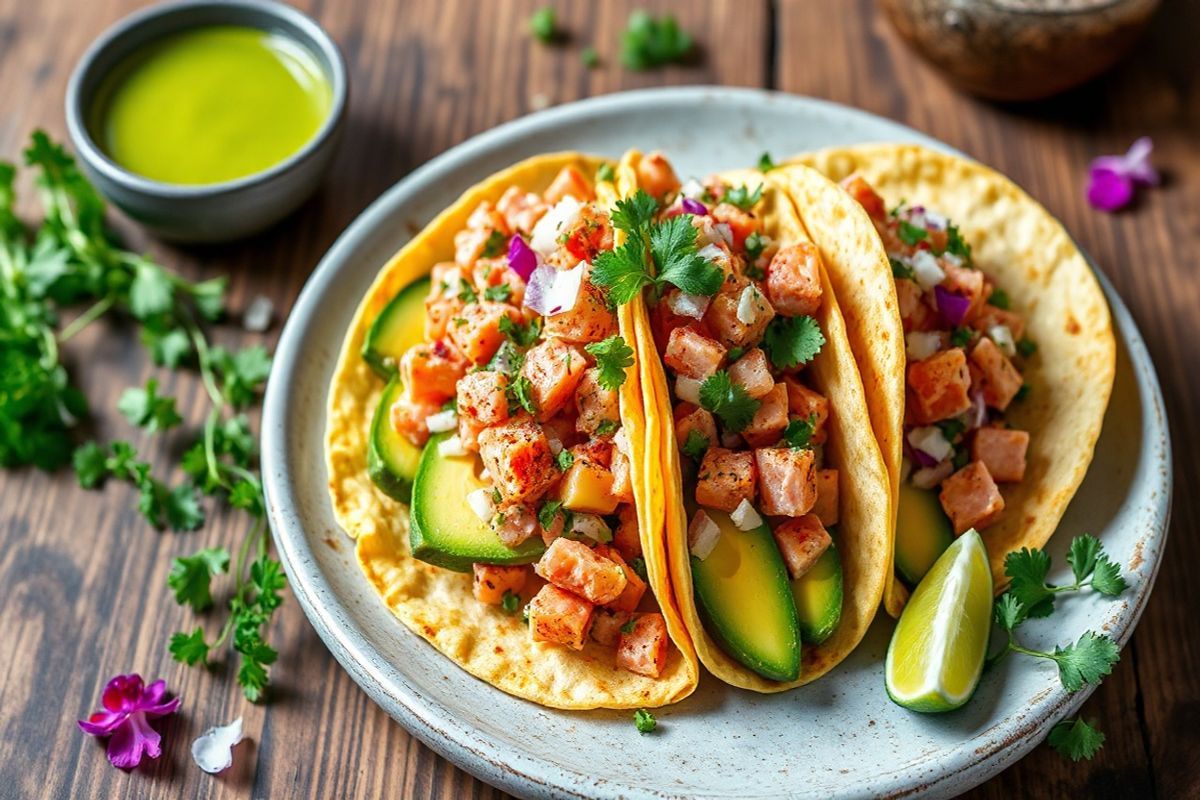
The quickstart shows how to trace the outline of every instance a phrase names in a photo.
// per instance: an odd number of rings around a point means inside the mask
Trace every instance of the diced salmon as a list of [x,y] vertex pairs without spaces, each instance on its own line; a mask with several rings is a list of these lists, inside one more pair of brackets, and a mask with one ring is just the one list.
[[466,372],[467,364],[455,349],[443,340],[437,340],[433,342],[414,345],[401,358],[400,373],[406,392],[418,403],[440,404],[455,396],[457,382]]
[[672,311],[668,302],[662,300],[653,305],[649,311],[651,329],[658,352],[665,353],[668,345],[671,333],[676,329],[682,327],[691,327],[694,331],[712,339],[711,331],[704,322],[684,315],[677,314]]
[[497,204],[497,209],[503,216],[508,229],[528,236],[540,218],[545,214],[549,207],[537,193],[524,192],[516,186],[510,186],[501,197]]
[[[766,296],[747,278],[734,274],[730,274],[715,297],[711,301],[704,317],[719,343],[727,347],[749,347],[762,339],[768,325],[775,315],[775,310]],[[749,314],[739,318],[739,309],[742,305],[742,294],[749,291],[747,306]]]
[[611,493],[618,503],[630,503],[634,502],[630,460],[625,454],[618,450],[614,449],[610,468],[613,478]]
[[494,371],[477,371],[466,375],[457,382],[457,412],[460,418],[468,418],[485,427],[497,424],[508,419],[509,413],[506,391],[509,384],[507,376],[502,373]]
[[986,337],[981,337],[971,352],[971,361],[980,369],[982,376],[980,383],[983,393],[985,403],[989,406],[1001,411],[1006,409],[1023,384],[1023,379],[1021,375],[993,341]]
[[897,279],[895,283],[903,329],[905,333],[914,332],[924,332],[933,330],[939,326],[940,322],[938,313],[925,301],[925,295],[922,289],[915,281],[907,279]]
[[739,252],[743,249],[745,240],[759,229],[759,224],[753,215],[729,203],[719,203],[710,212],[713,219],[720,223],[725,223],[730,227],[733,237],[733,245]]
[[711,445],[706,452],[699,468],[694,500],[700,505],[729,512],[733,511],[743,499],[753,502],[756,488],[756,474],[753,455],[746,451],[733,451]]
[[506,286],[508,290],[508,296],[499,301],[515,307],[520,308],[523,302],[526,285],[525,281],[516,273],[509,268],[505,256],[496,258],[480,258],[476,263],[472,272],[475,287],[479,295],[483,297],[487,290],[502,286]]
[[601,555],[582,542],[563,537],[553,540],[534,568],[536,573],[551,584],[576,594],[597,605],[607,605],[616,600],[625,590],[628,580],[624,570],[614,561]]
[[971,446],[971,456],[973,461],[983,462],[993,480],[999,482],[1018,482],[1023,480],[1026,467],[1026,453],[1029,442],[1029,433],[1021,430],[989,427],[982,427],[975,432]]
[[457,420],[457,433],[460,443],[464,449],[473,452],[478,452],[479,448],[478,439],[479,434],[487,427],[471,417],[459,414]]
[[466,228],[472,230],[498,231],[502,233],[507,233],[507,226],[503,214],[489,201],[484,200],[472,212],[468,218]]
[[913,362],[908,365],[907,380],[911,402],[911,410],[916,421],[922,424],[928,424],[959,415],[971,407],[971,400],[969,396],[970,378],[964,351],[960,348],[952,348],[935,354],[924,360]]
[[633,615],[628,612],[618,611],[607,608],[597,608],[594,615],[590,635],[593,640],[604,646],[615,646],[618,642],[621,628],[631,620]]
[[1008,327],[1015,342],[1020,340],[1024,334],[1024,320],[1020,315],[1011,311],[984,304],[970,322],[970,326],[976,330],[986,334],[994,327],[1001,326]]
[[642,556],[642,546],[640,538],[640,532],[635,507],[631,504],[622,507],[618,513],[618,524],[613,534],[613,545],[626,561],[631,561]]
[[476,563],[473,566],[473,593],[476,600],[491,605],[500,605],[506,593],[519,594],[527,581],[528,569],[526,565],[506,566]]
[[506,316],[514,323],[522,323],[521,314],[517,309],[507,304],[488,301],[467,304],[449,326],[449,335],[454,344],[471,364],[481,365],[490,360],[504,340],[504,336],[500,329],[500,320]]
[[431,299],[449,294],[456,294],[459,280],[461,273],[461,269],[455,261],[437,262],[432,266],[430,275],[431,283],[430,290],[427,299]]
[[986,466],[981,461],[973,461],[944,480],[939,495],[941,504],[952,523],[956,536],[971,528],[983,529],[998,519],[1005,506],[1004,500]]
[[840,515],[839,496],[839,474],[837,469],[822,469],[816,471],[816,500],[811,511],[827,529],[838,523]]
[[725,358],[726,348],[716,341],[702,334],[692,326],[673,328],[663,358],[664,362],[678,374],[702,381],[717,371]]
[[430,435],[426,422],[428,417],[440,411],[440,404],[427,403],[415,401],[404,391],[389,410],[389,419],[393,429],[418,446],[424,446]]
[[577,430],[590,436],[595,435],[601,424],[607,422],[612,429],[612,423],[619,423],[619,405],[617,391],[605,387],[600,384],[598,377],[600,373],[596,367],[585,370],[575,392],[575,402],[578,413],[576,424]]
[[592,262],[599,253],[614,248],[613,232],[608,215],[594,203],[589,203],[580,207],[576,220],[563,235],[563,248],[574,258],[583,261]]
[[807,514],[787,521],[774,527],[773,534],[792,579],[798,579],[808,572],[825,551],[832,543],[832,539],[821,522],[815,514]]
[[655,198],[660,200],[679,189],[681,184],[669,162],[661,153],[654,152],[644,156],[639,162],[636,168],[637,179],[639,187]]
[[823,293],[821,281],[821,259],[819,251],[812,242],[800,242],[780,249],[770,262],[767,269],[766,286],[767,295],[776,311],[786,316],[814,315],[820,307]]
[[565,645],[575,650],[583,650],[594,615],[595,604],[548,583],[541,588],[528,605],[529,628],[532,640]]
[[814,451],[810,449],[785,448],[759,448],[754,451],[754,459],[759,474],[761,510],[765,515],[797,517],[807,514],[812,510],[817,499],[817,489]]
[[574,306],[570,309],[545,317],[543,330],[546,336],[556,337],[570,342],[585,343],[601,341],[617,332],[617,323],[615,313],[608,307],[603,291],[586,279],[582,284]]
[[731,379],[735,384],[741,385],[751,397],[759,398],[767,394],[774,388],[775,384],[766,355],[761,348],[756,347],[749,350],[740,358],[729,367],[728,372]]
[[632,672],[654,678],[659,677],[665,668],[668,654],[669,639],[664,617],[659,612],[637,615],[630,633],[620,633],[616,659],[617,665]]
[[607,607],[626,612],[632,612],[636,610],[647,589],[647,584],[627,563],[616,549],[607,545],[601,544],[596,547],[595,552],[600,555],[611,560],[619,566],[626,576],[627,582],[624,590],[616,599],[607,604]]
[[760,398],[760,405],[749,424],[741,433],[751,447],[765,447],[777,443],[788,423],[788,389],[784,383],[776,383],[770,392]]
[[803,420],[809,420],[815,417],[813,432],[810,440],[811,444],[823,444],[827,438],[826,422],[829,416],[830,407],[828,399],[819,393],[807,387],[794,378],[787,375],[783,380],[787,388],[788,404],[788,411],[794,416]]
[[581,349],[558,339],[550,338],[539,342],[528,351],[520,374],[530,382],[530,394],[537,411],[537,419],[541,422],[552,417],[571,401],[588,367],[587,357]]
[[479,434],[480,455],[493,483],[505,499],[511,502],[534,503],[559,479],[560,474],[546,437],[541,427],[527,418],[513,420],[488,428]]
[[984,302],[984,274],[978,270],[955,265],[941,260],[940,265],[945,270],[946,278],[940,285],[945,289],[969,300],[970,304],[964,320],[969,322]]
[[719,443],[715,421],[711,413],[705,409],[685,403],[680,403],[675,410],[675,432],[678,445],[681,449],[685,446],[692,431],[696,431],[700,435],[704,437],[708,445],[713,445]]
[[864,209],[873,220],[881,221],[887,218],[887,210],[883,198],[877,194],[867,181],[862,177],[856,174],[848,177],[841,183],[845,189]]
[[567,165],[561,169],[544,193],[543,198],[547,204],[554,205],[565,197],[570,196],[582,203],[589,202],[596,198],[590,181],[575,165]]
[[491,228],[470,228],[459,231],[454,237],[455,253],[455,261],[463,267],[472,267],[475,263],[484,253],[497,230]]
[[425,341],[431,341],[444,338],[447,334],[450,323],[459,313],[463,307],[463,302],[454,297],[448,298],[439,296],[425,300],[426,313],[424,327]]
[[533,509],[522,504],[504,504],[498,508],[496,517],[493,522],[494,530],[502,543],[511,548],[516,548],[535,535],[539,533],[540,529],[536,514]]

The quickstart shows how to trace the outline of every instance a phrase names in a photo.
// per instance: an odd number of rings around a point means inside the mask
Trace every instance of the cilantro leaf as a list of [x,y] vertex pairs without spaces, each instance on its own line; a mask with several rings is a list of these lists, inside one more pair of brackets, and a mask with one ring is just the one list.
[[171,570],[167,579],[168,586],[174,594],[176,603],[190,605],[195,611],[202,611],[212,606],[211,581],[214,576],[228,571],[230,559],[229,552],[223,547],[201,549],[193,555],[173,559]]
[[574,462],[574,457],[570,450],[564,449],[556,455],[556,462],[560,469],[564,471],[570,469]]
[[1047,739],[1048,744],[1065,757],[1077,762],[1081,760],[1090,760],[1102,747],[1105,741],[1105,734],[1081,718],[1062,720],[1053,727]]
[[1010,632],[1027,619],[1026,607],[1010,592],[1006,592],[995,602],[994,611],[995,622],[1006,631]]
[[626,29],[621,33],[620,61],[626,68],[637,71],[645,70],[684,60],[692,50],[692,38],[681,29],[673,16],[669,14],[656,18],[641,10],[635,10],[630,15]]
[[72,460],[77,479],[82,488],[91,489],[99,485],[110,473],[108,465],[108,452],[104,447],[95,442],[88,442],[78,447],[74,452]]
[[192,666],[206,662],[210,647],[205,638],[204,632],[201,627],[197,627],[191,634],[177,632],[170,637],[168,649],[172,657],[177,661]]
[[186,332],[177,328],[164,331],[160,331],[152,326],[147,326],[142,329],[141,337],[144,344],[149,348],[153,362],[157,365],[164,366],[174,369],[179,367],[188,359],[192,352],[192,344]]
[[954,224],[947,225],[947,245],[944,251],[960,258],[965,262],[969,264],[971,257],[971,248],[963,239],[959,230]]
[[650,250],[657,269],[658,283],[670,282],[688,294],[711,296],[719,291],[724,281],[724,273],[720,268],[699,255],[696,247],[697,229],[691,223],[689,215],[679,215],[652,226],[650,233]]
[[1092,574],[1096,566],[1097,558],[1101,550],[1101,545],[1098,539],[1087,534],[1073,538],[1067,557],[1067,562],[1071,565],[1077,584],[1083,582],[1088,576]]
[[790,317],[777,316],[769,323],[764,337],[763,346],[776,369],[788,369],[810,362],[827,342],[817,322],[812,316]]
[[891,266],[893,277],[897,279],[904,279],[915,280],[915,273],[912,267],[893,257],[889,257],[889,261]]
[[778,168],[778,165],[774,162],[770,152],[763,152],[760,157],[757,164],[757,169],[761,172],[766,173]]
[[970,328],[965,326],[961,326],[954,329],[951,333],[951,344],[955,347],[966,347],[974,337],[974,331]]
[[473,303],[478,301],[478,295],[470,283],[465,278],[459,278],[459,290],[457,295],[457,299],[465,303]]
[[656,729],[657,723],[655,716],[650,712],[644,709],[637,709],[634,713],[634,719],[635,725],[640,734],[644,734],[651,733]]
[[746,186],[731,187],[726,189],[718,203],[728,203],[748,212],[761,200],[764,186],[760,184],[753,190],[748,190]]
[[631,301],[645,286],[655,283],[647,268],[642,245],[630,237],[624,244],[613,250],[599,253],[593,261],[593,267],[590,279],[596,285],[607,289],[610,301],[616,305],[622,305]]
[[557,27],[556,14],[554,8],[546,6],[534,11],[529,20],[529,30],[535,38],[544,43],[553,43],[557,37]]
[[1046,585],[1046,580],[1051,564],[1050,556],[1040,549],[1023,548],[1019,551],[1010,552],[1005,558],[1004,569],[1005,573],[1010,579],[1009,592],[1026,608],[1028,618],[1038,618],[1047,616],[1054,611],[1054,595]]
[[[484,292],[484,296],[486,300],[496,302],[506,302],[511,297],[512,289],[510,285],[506,283],[502,283],[497,285],[486,288]],[[508,317],[503,318],[508,320]]]
[[171,397],[160,397],[157,392],[158,384],[156,379],[150,378],[144,388],[131,387],[125,390],[117,404],[118,411],[133,425],[144,429],[148,432],[165,431],[179,424],[182,420],[176,409],[175,399]]
[[1029,358],[1037,352],[1037,343],[1025,336],[1016,343],[1016,351],[1024,358]]
[[659,205],[654,197],[640,188],[632,197],[622,199],[617,201],[611,215],[611,220],[614,227],[626,233],[628,237],[644,247],[649,244],[645,233],[652,222]]
[[607,163],[602,163],[597,169],[595,177],[595,182],[615,182],[615,172],[612,166]]
[[548,530],[554,526],[555,519],[563,505],[562,500],[546,500],[540,507],[537,515],[538,521],[542,528]]
[[987,304],[999,309],[1006,310],[1010,309],[1011,303],[1009,296],[1001,287],[995,287],[987,300]]
[[1128,585],[1121,573],[1118,565],[1110,560],[1107,556],[1102,556],[1097,562],[1092,576],[1091,587],[1105,596],[1117,596],[1124,592]]
[[1058,664],[1061,683],[1068,692],[1078,691],[1085,684],[1099,683],[1100,679],[1110,673],[1113,665],[1119,658],[1119,650],[1115,642],[1107,636],[1088,631],[1076,643],[1065,648],[1056,647],[1052,657]]
[[161,267],[145,259],[137,259],[134,276],[129,288],[129,303],[130,313],[136,318],[143,321],[155,316],[169,313],[172,309],[175,298],[175,287],[167,273]]
[[898,235],[902,242],[909,246],[914,246],[928,237],[928,232],[924,229],[914,225],[904,220],[900,220],[898,228]]
[[[493,230],[485,242],[481,255],[482,258],[494,258],[505,252],[508,245],[508,239],[500,230]],[[485,289],[485,298],[488,292]],[[497,287],[487,287],[493,289]]]
[[699,395],[701,406],[721,419],[723,425],[732,432],[740,432],[748,426],[761,405],[760,401],[749,396],[741,385],[733,383],[726,371],[718,371],[704,380],[700,386]]
[[163,512],[168,523],[173,530],[180,531],[188,531],[195,530],[203,526],[205,519],[204,511],[200,505],[193,487],[185,483],[178,486],[168,492],[163,498]]
[[[752,266],[755,261],[760,257],[770,242],[769,238],[757,231],[755,231],[745,238],[744,246],[748,262],[748,266]],[[747,273],[750,278],[756,276]],[[760,277],[755,279],[761,279],[761,275]]]
[[633,351],[620,335],[613,335],[601,341],[587,344],[583,348],[595,358],[598,371],[598,381],[605,389],[618,390],[626,380],[626,369],[634,365]]
[[689,431],[682,448],[682,453],[696,461],[700,461],[710,445],[709,438],[696,429],[693,429]]
[[644,558],[640,556],[633,559],[629,562],[629,565],[640,578],[644,581],[648,580],[647,566]]
[[537,409],[532,394],[532,385],[528,378],[523,375],[519,375],[509,383],[506,392],[510,406],[518,406],[536,417]]
[[783,441],[793,448],[798,449],[804,449],[810,446],[811,439],[815,432],[817,416],[814,412],[805,419],[796,418],[789,421],[782,434]]

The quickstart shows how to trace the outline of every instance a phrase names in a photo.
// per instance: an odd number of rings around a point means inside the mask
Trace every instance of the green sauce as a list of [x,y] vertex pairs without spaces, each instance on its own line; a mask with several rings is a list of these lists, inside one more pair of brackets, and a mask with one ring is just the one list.
[[265,170],[299,151],[312,139],[331,112],[332,94],[329,79],[312,53],[290,38],[249,27],[211,26],[165,37],[133,53],[104,80],[93,108],[89,128],[106,154],[122,167],[153,180],[175,184],[210,184],[232,180]]

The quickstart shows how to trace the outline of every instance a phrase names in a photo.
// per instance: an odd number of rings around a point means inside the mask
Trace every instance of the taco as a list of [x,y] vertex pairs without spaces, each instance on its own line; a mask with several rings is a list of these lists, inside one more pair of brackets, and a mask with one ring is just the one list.
[[[1115,369],[1115,346],[1109,310],[1095,275],[1065,230],[1044,208],[1006,178],[975,162],[913,145],[869,145],[817,152],[796,159],[840,183],[865,211],[887,252],[892,280],[885,282],[843,259],[827,258],[830,278],[849,323],[851,345],[865,380],[902,377],[904,393],[875,397],[870,409],[892,474],[897,510],[894,563],[885,603],[892,616],[899,614],[908,593],[954,537],[973,527],[981,532],[989,552],[997,592],[1007,584],[1003,566],[1006,553],[1024,547],[1039,548],[1050,538],[1090,464],[1112,387]],[[785,167],[777,172],[799,204],[820,204],[804,167]],[[904,361],[900,361],[894,339],[886,340],[875,332],[894,326],[897,316],[904,335]],[[836,240],[840,232],[830,225],[809,224],[822,249]]]
[[820,261],[786,192],[761,173],[730,173],[682,185],[662,155],[627,154],[617,172],[622,195],[613,219],[628,236],[626,245],[598,260],[593,277],[619,306],[630,308],[639,329],[640,368],[649,428],[649,461],[662,464],[665,478],[651,487],[662,499],[668,571],[682,618],[705,668],[727,683],[762,692],[780,691],[814,680],[832,668],[859,643],[879,605],[888,561],[890,505],[887,475],[870,423],[862,385],[846,339],[846,330]]
[[593,261],[615,245],[609,210],[616,197],[610,162],[570,153],[537,157],[515,165],[468,190],[387,263],[361,303],[345,339],[328,398],[327,455],[333,509],[342,528],[356,540],[356,556],[371,586],[404,624],[471,674],[511,694],[551,707],[572,709],[656,706],[681,700],[696,687],[699,666],[671,597],[661,558],[661,517],[649,492],[657,476],[646,474],[646,428],[632,319],[609,308],[590,276]]

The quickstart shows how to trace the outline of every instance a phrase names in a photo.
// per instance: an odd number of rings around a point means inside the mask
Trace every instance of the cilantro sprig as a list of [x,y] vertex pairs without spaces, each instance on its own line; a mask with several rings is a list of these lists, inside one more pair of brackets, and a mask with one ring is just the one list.
[[745,211],[749,211],[761,200],[764,186],[760,184],[751,191],[744,185],[733,187],[727,187],[718,202],[731,204]]
[[1028,617],[1033,618],[1045,617],[1053,612],[1055,595],[1065,592],[1076,592],[1089,587],[1106,596],[1119,596],[1128,586],[1118,567],[1104,552],[1101,543],[1092,535],[1077,536],[1072,542],[1067,557],[1073,573],[1074,583],[1057,587],[1046,580],[1051,566],[1051,558],[1044,550],[1024,548],[1008,554],[1005,559],[1005,573],[1010,579],[1009,593],[1022,604]]
[[721,370],[702,381],[699,391],[700,405],[718,417],[727,429],[734,432],[740,432],[748,426],[761,405],[760,401],[750,396],[741,385],[734,383],[726,371]]
[[595,358],[598,371],[598,382],[605,388],[616,391],[624,384],[626,377],[625,370],[634,364],[633,350],[620,335],[613,335],[601,341],[587,344],[584,349]]
[[827,342],[816,320],[812,316],[789,317],[777,316],[769,323],[764,337],[763,346],[772,363],[779,369],[789,369],[812,361]]
[[1048,743],[1062,755],[1074,761],[1089,760],[1102,748],[1106,737],[1101,731],[1081,718],[1062,720],[1053,727],[1047,739]]

